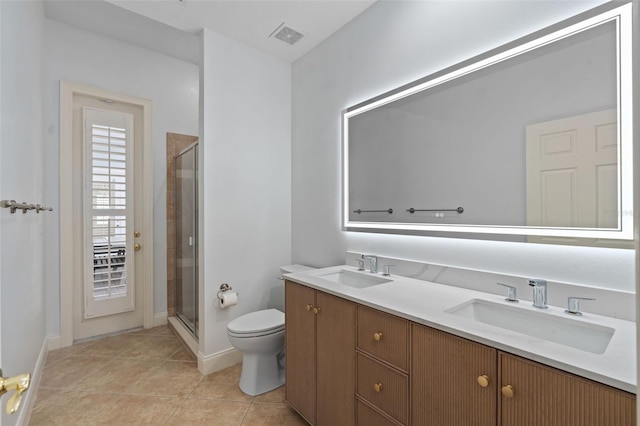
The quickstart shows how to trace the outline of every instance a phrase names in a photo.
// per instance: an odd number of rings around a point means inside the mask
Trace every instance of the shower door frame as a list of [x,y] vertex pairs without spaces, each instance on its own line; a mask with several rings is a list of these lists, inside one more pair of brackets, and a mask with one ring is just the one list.
[[[198,213],[198,195],[199,187],[198,183],[199,163],[199,141],[196,141],[182,150],[174,156],[174,188],[175,232],[175,248],[176,246],[175,271],[176,283],[174,289],[175,294],[174,301],[175,315],[180,321],[190,332],[197,340],[199,335],[198,329],[199,315],[199,273],[198,269],[199,261],[199,242],[198,233],[199,229],[198,222],[199,218]],[[191,324],[184,314],[178,310],[178,278],[179,274],[178,249],[178,244],[182,243],[178,241],[179,231],[178,209],[179,205],[178,194],[178,174],[177,172],[178,158],[193,150],[194,151],[193,168],[193,185],[192,189],[193,196],[193,224],[191,232],[194,241],[193,248],[193,282],[194,287],[193,291],[194,295],[194,322]]]

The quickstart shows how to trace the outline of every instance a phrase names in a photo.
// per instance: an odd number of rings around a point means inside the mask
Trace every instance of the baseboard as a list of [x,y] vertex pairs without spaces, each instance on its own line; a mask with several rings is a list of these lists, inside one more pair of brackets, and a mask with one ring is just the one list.
[[204,376],[242,362],[242,353],[233,347],[207,356],[205,356],[198,351],[198,369]]
[[45,341],[46,346],[48,351],[56,350],[61,348],[61,336],[59,335],[55,335],[53,336],[48,336]]
[[[15,424],[21,426],[25,426],[29,424],[31,413],[35,404],[38,390],[49,349],[49,345],[51,337],[46,337],[44,341],[35,366],[31,374],[31,378],[29,388],[22,396],[21,406],[18,411],[17,419]],[[57,337],[58,347],[60,344],[60,340],[59,336],[52,336]]]
[[166,311],[164,312],[156,313],[154,314],[153,325],[155,327],[165,325],[167,324],[168,313]]

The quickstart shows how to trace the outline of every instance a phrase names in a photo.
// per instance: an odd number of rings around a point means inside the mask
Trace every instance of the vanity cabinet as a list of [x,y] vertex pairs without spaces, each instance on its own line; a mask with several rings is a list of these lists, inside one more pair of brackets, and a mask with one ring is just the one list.
[[412,421],[413,425],[430,426],[453,425],[496,426],[497,410],[497,350],[429,327],[413,323],[411,327],[412,338],[411,375]]
[[286,349],[286,401],[312,425],[423,426],[636,426],[635,395],[522,358],[490,347],[298,284],[288,281],[285,285],[286,317],[285,339]]
[[499,399],[500,426],[536,426],[540,425],[559,426],[636,426],[635,395],[506,353],[500,352],[498,356],[500,372],[500,389],[506,387]]
[[312,425],[325,426],[354,424],[355,414],[355,330],[356,307],[354,303],[286,280],[285,287],[285,308],[286,312],[285,333],[286,368],[286,401]]

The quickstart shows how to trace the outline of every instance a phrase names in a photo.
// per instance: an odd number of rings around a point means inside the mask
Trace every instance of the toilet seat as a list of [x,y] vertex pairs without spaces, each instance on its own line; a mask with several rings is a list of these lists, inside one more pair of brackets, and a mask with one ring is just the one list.
[[246,314],[239,317],[229,322],[227,329],[229,334],[238,337],[252,337],[268,335],[279,332],[284,330],[285,318],[284,313],[276,309],[267,309]]

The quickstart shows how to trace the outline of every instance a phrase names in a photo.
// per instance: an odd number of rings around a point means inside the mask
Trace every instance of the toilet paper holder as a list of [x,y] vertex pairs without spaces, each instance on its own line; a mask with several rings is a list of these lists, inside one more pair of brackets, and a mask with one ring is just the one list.
[[217,297],[219,300],[223,300],[222,299],[221,293],[222,293],[233,290],[233,288],[228,284],[226,283],[222,283],[224,284],[221,284],[219,289],[217,293]]

